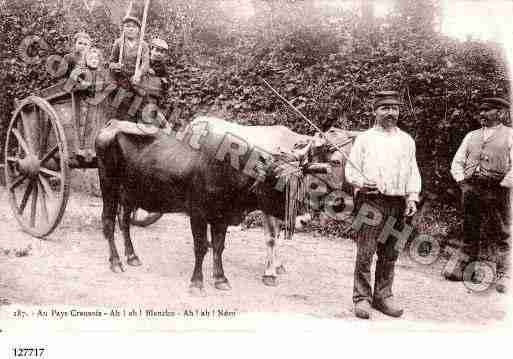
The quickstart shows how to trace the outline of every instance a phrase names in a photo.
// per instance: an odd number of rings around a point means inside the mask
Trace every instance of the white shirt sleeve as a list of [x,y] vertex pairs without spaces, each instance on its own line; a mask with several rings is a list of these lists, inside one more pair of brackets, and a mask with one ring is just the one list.
[[456,182],[460,182],[465,178],[464,171],[466,163],[468,150],[468,145],[470,134],[467,134],[464,138],[454,157],[452,162],[450,171],[452,176]]
[[513,133],[512,131],[509,140],[509,158],[510,168],[501,182],[500,185],[505,187],[512,188],[513,188]]
[[364,148],[361,137],[357,137],[355,140],[350,152],[349,159],[345,166],[345,175],[348,182],[352,185],[357,188],[363,187],[364,179],[361,173],[363,166],[363,154]]
[[415,143],[413,142],[411,147],[410,154],[410,175],[407,181],[406,188],[406,195],[407,193],[406,199],[418,202],[419,200],[419,194],[421,190],[421,178],[419,169],[417,163],[416,158],[416,154]]

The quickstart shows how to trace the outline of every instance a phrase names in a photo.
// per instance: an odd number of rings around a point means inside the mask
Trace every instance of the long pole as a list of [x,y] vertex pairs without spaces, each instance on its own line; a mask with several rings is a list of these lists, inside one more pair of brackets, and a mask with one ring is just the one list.
[[[124,25],[122,28],[122,32],[120,50],[119,58],[118,62],[120,66],[121,65],[123,64],[123,59],[125,40],[125,36]],[[133,5],[133,1],[131,0],[125,16],[129,16],[132,10]]]
[[142,45],[144,38],[145,31],[146,27],[147,15],[150,0],[146,0],[143,14],[142,25],[140,33],[140,38],[138,46],[137,56],[136,63],[135,73],[139,73],[138,72],[140,68],[140,64],[142,52]]
[[[310,120],[303,114],[291,103],[275,90],[266,80],[261,77],[259,77],[262,82],[283,102],[289,106],[298,115],[314,128],[316,132],[318,132],[320,136],[326,140],[326,141],[330,142],[326,135],[322,131],[321,129]],[[352,162],[339,145],[332,143],[332,144],[342,155],[345,159],[365,180],[370,182],[370,180],[364,175],[362,170]]]

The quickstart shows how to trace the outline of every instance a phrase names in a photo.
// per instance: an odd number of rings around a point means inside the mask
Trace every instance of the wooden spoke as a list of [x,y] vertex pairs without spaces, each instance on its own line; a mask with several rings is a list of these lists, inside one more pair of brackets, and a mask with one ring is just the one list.
[[41,164],[42,164],[46,161],[54,156],[59,150],[59,149],[58,145],[55,145],[50,151],[43,156],[41,158]]
[[52,190],[50,185],[48,181],[44,176],[40,175],[38,177],[44,191],[45,195],[48,200],[48,201],[53,202],[55,199],[54,191]]
[[7,190],[8,198],[16,219],[24,231],[39,238],[46,236],[55,230],[62,219],[69,196],[70,187],[69,166],[68,162],[69,156],[68,144],[63,124],[59,114],[47,99],[32,95],[19,102],[9,124],[7,132],[7,143],[5,157]]
[[45,190],[41,182],[39,180],[38,183],[39,187],[40,185],[41,191],[41,201],[42,219],[47,223],[49,223],[49,219],[47,203],[46,202],[47,200]]
[[37,208],[38,190],[37,181],[33,181],[34,186],[33,187],[33,191],[31,207],[30,220],[30,227],[35,227],[35,223],[37,210]]
[[6,159],[9,162],[18,162],[16,161],[20,160],[20,158],[11,156],[7,156]]
[[39,155],[41,156],[40,159],[42,158],[44,153],[46,152],[48,144],[48,139],[50,135],[51,126],[49,122],[48,121],[48,117],[45,111],[43,111],[39,110],[40,116],[39,118],[40,122],[40,148]]
[[21,175],[17,178],[16,178],[12,184],[10,184],[9,190],[12,191],[27,179],[27,176],[25,175]]
[[61,179],[61,174],[59,172],[48,169],[44,167],[40,167],[40,172],[51,176],[54,177]]
[[36,154],[36,152],[34,140],[35,139],[33,131],[33,127],[34,123],[32,118],[32,123],[23,110],[20,111],[20,117],[21,115],[23,127],[26,140],[27,143],[31,153]]
[[32,153],[27,143],[23,138],[18,129],[13,128],[12,131],[12,132],[16,138],[19,144],[25,152],[26,154],[30,154]]
[[33,181],[31,181],[26,189],[21,202],[20,205],[19,212],[17,213],[22,214],[23,214],[25,208],[28,200],[33,188]]

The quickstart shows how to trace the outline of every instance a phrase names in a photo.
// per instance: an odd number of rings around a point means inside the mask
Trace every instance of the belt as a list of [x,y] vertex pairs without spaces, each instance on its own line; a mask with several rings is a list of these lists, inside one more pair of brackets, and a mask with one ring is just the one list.
[[471,177],[470,176],[469,181],[470,183],[482,185],[489,187],[501,186],[500,185],[501,180],[491,177],[480,175],[475,175]]
[[392,200],[404,200],[404,196],[392,195],[388,195],[377,192],[376,191],[375,193],[376,189],[363,187],[358,191],[358,195],[360,195],[373,198],[380,198]]

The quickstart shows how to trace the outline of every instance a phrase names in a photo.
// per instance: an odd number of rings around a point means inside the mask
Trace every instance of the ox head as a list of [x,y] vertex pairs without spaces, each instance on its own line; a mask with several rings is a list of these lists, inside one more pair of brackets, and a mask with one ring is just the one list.
[[317,134],[308,142],[304,141],[296,144],[296,153],[303,155],[308,152],[307,159],[302,160],[305,165],[305,174],[316,175],[331,188],[336,189],[341,189],[345,182],[344,167],[345,169],[346,160],[349,156],[353,141],[358,132],[352,131],[348,131],[332,127],[321,136]]
[[324,224],[333,220],[346,220],[350,218],[353,206],[351,191],[345,180],[345,167],[354,139],[359,133],[354,131],[347,131],[332,127],[321,136],[317,135],[311,143],[309,160],[305,166],[305,193],[307,200],[305,208],[305,214],[296,218],[296,229],[303,227],[315,217],[319,217]]
[[315,136],[309,141],[299,143],[291,154],[283,153],[262,161],[263,175],[258,187],[259,197],[264,204],[264,212],[285,220],[285,236],[290,238],[294,230],[294,226],[297,221],[296,215],[300,212],[320,210],[326,197],[334,190],[341,190],[344,183],[344,168],[355,134],[351,132],[334,128],[330,128],[323,137]]

